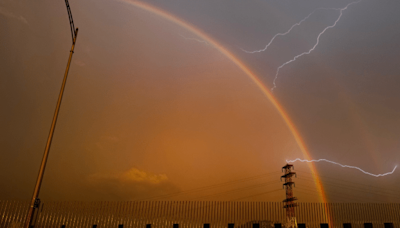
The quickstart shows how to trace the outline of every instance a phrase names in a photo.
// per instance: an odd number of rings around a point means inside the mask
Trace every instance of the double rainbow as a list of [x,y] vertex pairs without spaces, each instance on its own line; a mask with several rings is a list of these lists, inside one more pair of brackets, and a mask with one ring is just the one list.
[[[199,29],[189,23],[182,20],[177,17],[154,6],[147,3],[137,1],[125,0],[121,0],[121,1],[157,15],[187,30],[214,46],[217,50],[229,59],[247,75],[258,87],[274,106],[278,111],[283,119],[290,130],[297,143],[301,150],[305,159],[310,160],[310,155],[303,140],[301,138],[293,123],[288,116],[288,115],[262,82],[248,67],[230,52],[220,44],[205,33]],[[326,196],[323,190],[323,187],[316,173],[316,169],[314,165],[310,162],[309,167],[313,176],[315,185],[319,193],[319,197],[322,202],[326,203]],[[329,215],[326,215],[329,217],[326,219],[330,220]]]

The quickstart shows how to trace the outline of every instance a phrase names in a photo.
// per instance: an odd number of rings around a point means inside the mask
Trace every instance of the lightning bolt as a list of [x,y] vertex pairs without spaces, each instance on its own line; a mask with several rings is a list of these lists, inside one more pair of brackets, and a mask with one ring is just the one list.
[[205,45],[209,45],[209,43],[203,40],[201,40],[199,39],[186,37],[180,34],[179,34],[181,37],[187,40],[194,40],[200,43],[204,43]]
[[362,1],[363,0],[358,0],[347,4],[343,9],[342,7],[339,11],[340,13],[336,21],[331,25],[327,27],[320,33],[319,34],[317,38],[317,42],[315,44],[309,51],[305,52],[302,53],[296,56],[292,59],[278,67],[275,77],[273,81],[273,85],[275,85],[271,88],[272,92],[276,87],[276,81],[278,77],[280,69],[281,69],[285,66],[295,61],[299,58],[305,55],[307,55],[314,51],[317,46],[318,46],[320,39],[321,36],[329,29],[334,28],[341,18],[343,14],[343,11],[347,10],[349,6],[356,4]]
[[380,177],[388,175],[393,174],[397,167],[397,165],[395,166],[391,172],[389,172],[381,174],[374,174],[367,172],[360,168],[355,166],[344,165],[336,162],[331,161],[326,159],[310,160],[303,160],[298,158],[294,160],[286,160],[287,163],[292,163],[297,161],[304,162],[309,162],[307,163],[316,162],[320,162],[322,161],[330,163],[341,166],[341,167],[348,168],[356,169],[364,173],[365,174],[375,177]]
[[241,48],[240,49],[245,52],[251,54],[263,52],[267,50],[268,48],[272,43],[278,36],[284,36],[290,33],[295,27],[300,25],[316,12],[320,10],[341,10],[341,8],[327,8],[321,7],[323,8],[318,8],[316,9],[300,21],[291,26],[290,29],[283,33],[279,33],[273,36],[273,37],[265,47],[265,48],[258,50],[252,51],[248,51]]

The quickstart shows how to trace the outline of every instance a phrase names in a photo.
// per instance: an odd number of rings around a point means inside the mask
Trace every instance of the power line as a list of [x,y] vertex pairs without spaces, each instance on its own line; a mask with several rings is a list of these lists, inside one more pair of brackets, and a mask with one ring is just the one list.
[[281,191],[283,190],[281,189],[277,189],[270,191],[261,193],[259,194],[252,195],[240,198],[233,200],[234,201],[238,201],[243,199],[252,197],[256,196],[263,195],[274,192]]
[[[372,201],[379,202],[381,202],[377,200],[372,198],[368,198],[364,196],[356,196],[350,195],[346,193],[330,192],[330,190],[326,190],[325,193],[328,193],[328,198],[330,194],[331,195],[335,195],[336,198],[345,199],[344,201],[352,201],[356,200],[358,202]],[[298,187],[297,189],[306,193],[314,192],[315,193],[319,193],[317,190],[305,188],[303,187]]]
[[[392,194],[388,193],[388,195],[381,194],[376,192],[377,191],[369,191],[364,188],[361,188],[361,189],[354,186],[349,186],[341,184],[334,183],[329,181],[324,181],[324,186],[325,184],[328,185],[337,187],[346,188],[352,190],[356,190],[358,192],[362,192],[370,194],[378,195],[382,196],[386,196],[391,195],[392,197]],[[299,178],[299,179],[313,182],[315,180],[311,179],[309,179],[302,177],[304,178]],[[399,197],[395,197],[395,198],[400,199]],[[326,189],[325,190],[326,192]]]
[[197,197],[196,199],[208,197],[213,196],[224,194],[226,194],[234,192],[241,191],[247,189],[252,189],[257,188],[268,185],[276,183],[280,183],[280,181],[274,181],[270,182],[254,185],[249,186],[242,188],[235,189],[227,191],[214,194],[205,196]]
[[[396,191],[385,189],[374,186],[372,186],[364,184],[352,182],[335,178],[323,176],[319,175],[319,177],[323,177],[327,179],[330,179],[335,180],[341,182],[345,182],[349,184],[343,185],[345,184],[340,184],[330,181],[322,180],[323,183],[329,183],[344,186],[342,187],[348,188],[353,187],[358,188],[359,186],[363,186],[365,187],[378,189],[378,191],[378,192],[381,191],[381,193],[389,195],[396,194],[398,194],[398,192]],[[301,171],[300,172],[308,173],[310,172]],[[376,193],[377,191],[375,189],[373,193]],[[365,192],[365,188],[363,188],[364,190]],[[304,178],[299,178],[302,179]],[[354,186],[355,185],[357,186]]]
[[167,215],[160,216],[157,218],[170,217],[176,215],[177,215],[185,213],[189,213],[196,210],[207,208],[225,203],[230,202],[236,202],[244,199],[253,197],[263,195],[270,193],[276,192],[278,191],[282,191],[282,189],[275,189],[273,190],[261,193],[248,196],[243,197],[228,201],[224,201],[216,202],[216,205],[209,204],[204,206],[201,206],[184,211],[175,213],[171,213]]
[[207,190],[220,187],[231,185],[237,183],[245,182],[262,178],[265,178],[273,174],[280,173],[278,172],[269,172],[271,173],[267,173],[254,176],[235,180],[221,183],[212,185],[206,186],[201,187],[173,193],[162,195],[150,197],[142,198],[134,201],[151,200],[161,198],[169,198],[181,195],[193,193],[195,192]]
[[[349,197],[344,196],[341,194],[332,193],[335,195],[337,195],[337,197],[343,201],[348,201],[357,200],[357,202],[361,202],[360,199],[356,199],[353,197],[347,196]],[[318,194],[319,192],[315,190],[309,189],[299,187],[295,188],[298,190],[295,190],[303,193],[310,194],[310,192]]]

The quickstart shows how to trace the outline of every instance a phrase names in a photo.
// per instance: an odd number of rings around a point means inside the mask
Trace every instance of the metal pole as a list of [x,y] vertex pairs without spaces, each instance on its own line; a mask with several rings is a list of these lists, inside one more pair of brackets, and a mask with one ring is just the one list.
[[61,88],[53,118],[44,153],[38,176],[33,195],[29,210],[27,215],[25,224],[24,228],[29,228],[31,224],[30,224],[34,214],[35,209],[39,207],[40,201],[38,197],[43,178],[44,173],[46,165],[53,136],[57,120],[64,91],[71,62],[74,51],[75,44],[78,32],[78,27],[75,31],[75,36],[74,36],[72,45],[64,77]]

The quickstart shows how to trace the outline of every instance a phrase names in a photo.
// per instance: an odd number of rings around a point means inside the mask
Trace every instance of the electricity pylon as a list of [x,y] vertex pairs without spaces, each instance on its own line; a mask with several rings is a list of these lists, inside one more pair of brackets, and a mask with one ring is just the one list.
[[287,223],[286,227],[289,228],[297,228],[297,223],[295,215],[295,211],[294,209],[297,205],[297,204],[293,202],[298,199],[297,198],[293,196],[293,188],[294,182],[292,181],[292,177],[293,175],[297,176],[295,172],[291,172],[292,167],[294,166],[290,164],[286,164],[283,168],[282,166],[282,171],[284,171],[284,175],[280,177],[285,179],[285,184],[284,182],[283,187],[286,187],[286,199],[282,201],[285,203],[284,207],[286,210]]
[[78,28],[75,29],[72,16],[71,10],[69,6],[68,0],[65,0],[66,5],[69,18],[70,25],[72,38],[72,45],[67,65],[59,95],[51,126],[44,153],[38,175],[37,180],[34,191],[32,200],[29,208],[24,227],[26,228],[30,228],[32,220],[35,210],[39,207],[40,203],[40,199],[38,198],[41,185],[46,165],[53,136],[56,124],[65,87],[68,74],[77,37],[78,32]]

